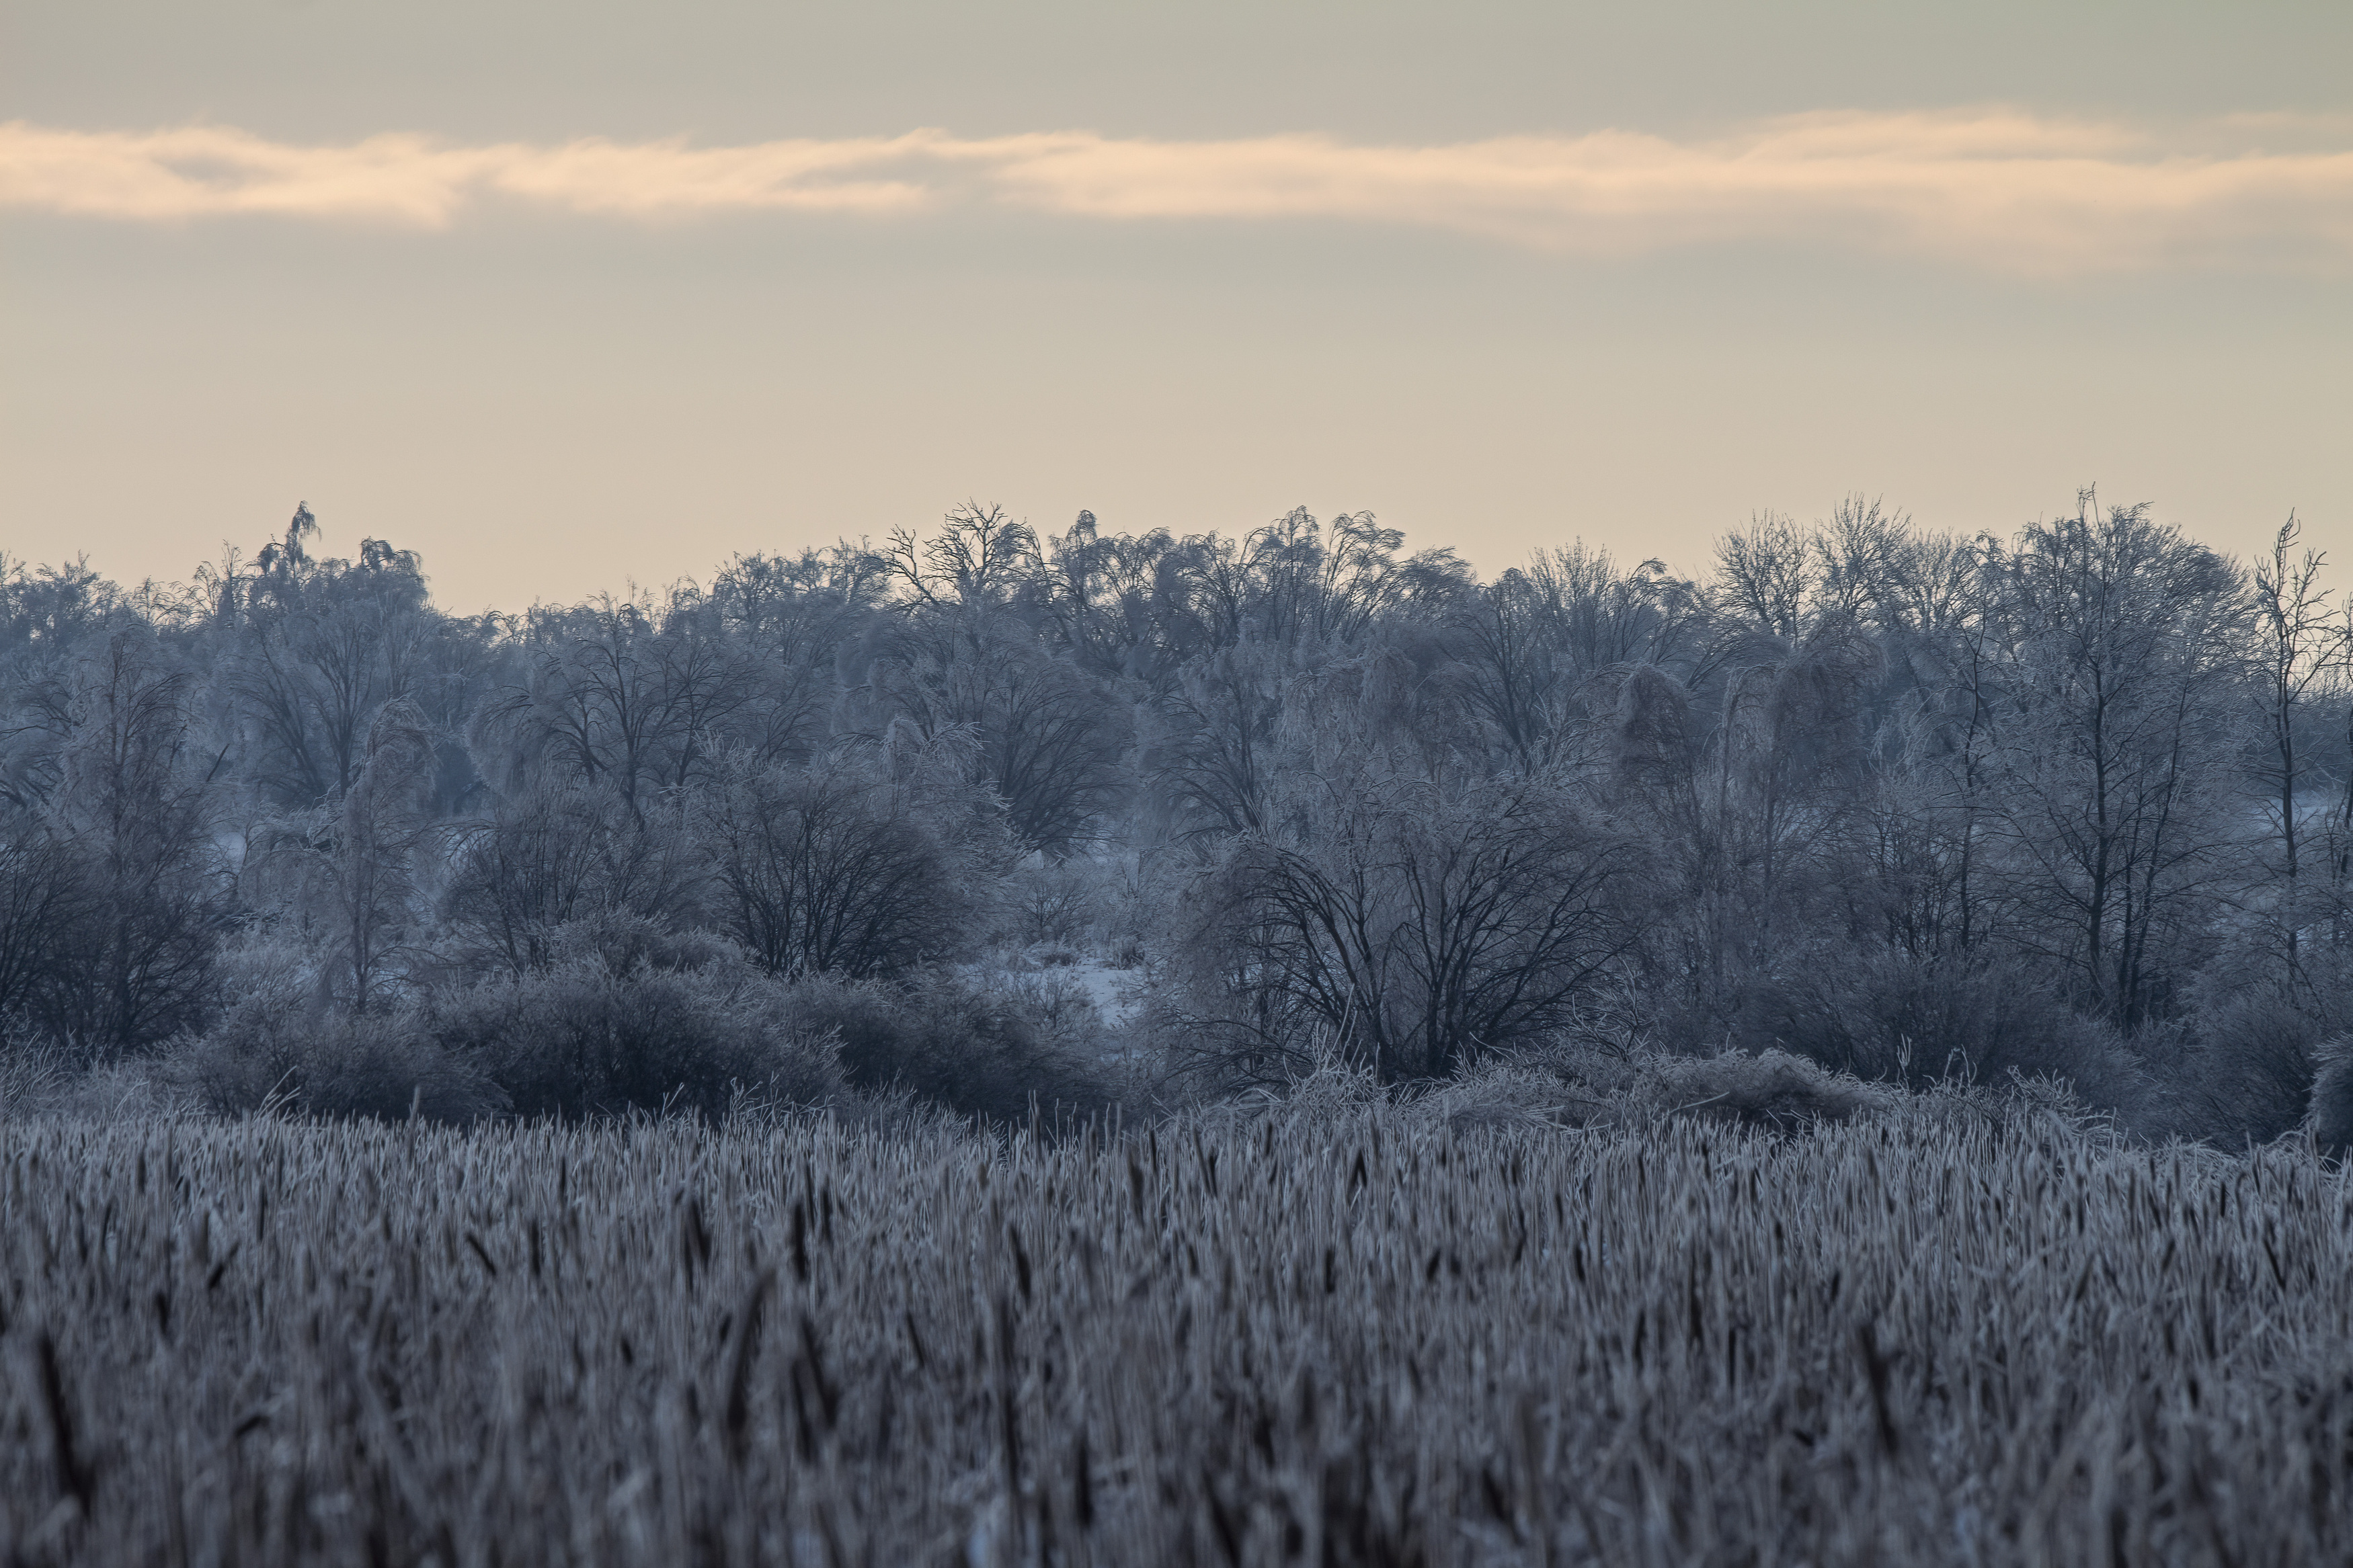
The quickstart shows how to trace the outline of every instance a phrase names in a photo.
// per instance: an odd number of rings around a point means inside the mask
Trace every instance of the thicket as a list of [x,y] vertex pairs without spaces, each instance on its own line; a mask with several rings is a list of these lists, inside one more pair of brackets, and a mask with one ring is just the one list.
[[2291,524],[2250,571],[2136,508],[2084,498],[2009,538],[1952,538],[1859,500],[1811,529],[1758,517],[1694,576],[1570,544],[1483,582],[1445,551],[1413,552],[1369,515],[1288,516],[1237,537],[1037,531],[994,508],[962,507],[930,535],[731,561],[706,583],[470,619],[434,607],[419,561],[381,541],[325,559],[308,509],[254,557],[231,550],[185,584],[120,588],[87,567],[0,563],[0,1023],[18,1074],[127,1071],[216,1105],[455,1120],[916,1094],[982,1118],[1288,1083],[1326,1058],[1407,1085],[1535,1051],[1608,1046],[1656,1058],[1778,1052],[1887,1086],[2055,1077],[2137,1129],[2245,1145],[2292,1129],[2353,1016],[2353,626]]

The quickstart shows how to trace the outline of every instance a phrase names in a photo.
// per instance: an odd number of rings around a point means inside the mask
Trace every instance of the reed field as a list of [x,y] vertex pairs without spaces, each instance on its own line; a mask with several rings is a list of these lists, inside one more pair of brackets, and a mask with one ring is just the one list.
[[680,1122],[490,1126],[47,1121],[0,1126],[1,1559],[10,1563],[865,1564],[2318,1563],[2353,1562],[2353,1184],[2307,1151],[2137,1150],[2034,1122],[1841,1126],[1783,1135],[1682,1121],[1633,1130],[1467,1129],[1381,1103],[1265,1110],[1062,1139],[852,1130],[824,1121],[717,1131]]

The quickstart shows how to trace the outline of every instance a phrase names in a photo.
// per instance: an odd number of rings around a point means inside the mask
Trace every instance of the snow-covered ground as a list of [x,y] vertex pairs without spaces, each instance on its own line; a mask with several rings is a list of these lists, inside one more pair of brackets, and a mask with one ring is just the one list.
[[1145,972],[1140,968],[1117,969],[1099,958],[1082,958],[1075,963],[1055,966],[1039,972],[1047,978],[1058,978],[1082,990],[1107,1025],[1116,1028],[1129,1022],[1141,1007]]
[[[1148,971],[1140,966],[1116,966],[1103,955],[1060,944],[1047,943],[1016,953],[968,966],[967,973],[987,984],[1028,997],[1056,1023],[1077,1021],[1082,1031],[1092,1033],[1088,1025],[1099,1026],[1106,1057],[1121,1056],[1119,1035],[1143,1011]],[[1082,1009],[1092,1017],[1071,1021],[1067,1016],[1072,1009]]]

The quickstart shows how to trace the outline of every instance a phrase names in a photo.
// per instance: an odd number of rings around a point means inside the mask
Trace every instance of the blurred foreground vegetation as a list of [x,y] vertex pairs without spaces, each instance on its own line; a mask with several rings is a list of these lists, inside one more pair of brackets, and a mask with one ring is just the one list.
[[990,1138],[935,1119],[880,1126],[794,1114],[448,1128],[370,1122],[44,1120],[0,1128],[0,1554],[13,1563],[2333,1563],[2353,1554],[2353,1186],[2303,1145],[2241,1156],[2125,1143],[2049,1099],[1871,1090],[1781,1057],[1674,1087],[1680,1114],[1569,1128],[1530,1106],[1639,1102],[1630,1083],[1471,1080],[1400,1101],[1360,1072],[1330,1068],[1272,1097],[1133,1131]]

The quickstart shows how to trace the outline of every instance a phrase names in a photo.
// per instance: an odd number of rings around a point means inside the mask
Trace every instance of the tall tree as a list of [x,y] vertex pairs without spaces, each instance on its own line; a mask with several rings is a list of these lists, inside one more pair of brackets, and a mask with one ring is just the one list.
[[2327,593],[2319,585],[2324,556],[2309,549],[2293,553],[2302,529],[2293,514],[2276,534],[2269,558],[2258,563],[2253,577],[2256,690],[2261,706],[2265,742],[2254,773],[2268,786],[2278,881],[2273,920],[2287,978],[2293,985],[2304,982],[2301,941],[2306,920],[2304,806],[2298,796],[2316,772],[2316,762],[2302,747],[2304,723],[2314,689],[2343,661],[2345,631],[2331,616]]
[[2013,940],[2040,950],[2074,973],[2084,1005],[2128,1027],[2168,1011],[2181,971],[2166,948],[2190,940],[2220,897],[2225,848],[2235,835],[2216,763],[2232,751],[2232,690],[2245,625],[2241,577],[2227,561],[2152,520],[2146,506],[2101,508],[2086,491],[2074,515],[2027,529],[2013,552],[1987,559],[1998,656],[1978,670],[1975,699],[1989,715],[2000,782],[2000,816],[2016,890]]
[[59,935],[58,955],[35,1003],[50,1035],[93,1057],[144,1048],[202,1019],[212,1004],[210,983],[225,911],[211,837],[219,757],[192,752],[189,705],[193,678],[174,665],[146,626],[127,626],[110,635],[79,658],[67,714],[71,725],[48,817],[49,830],[68,846],[79,875],[78,919]]

